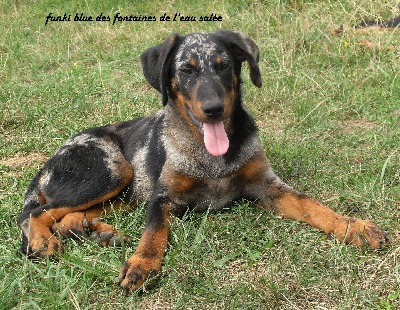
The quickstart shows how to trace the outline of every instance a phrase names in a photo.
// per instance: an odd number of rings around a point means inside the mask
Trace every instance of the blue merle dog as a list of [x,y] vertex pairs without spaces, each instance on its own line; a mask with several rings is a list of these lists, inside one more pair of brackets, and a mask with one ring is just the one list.
[[150,116],[85,130],[66,142],[45,164],[32,181],[26,193],[23,210],[18,222],[23,233],[21,250],[30,257],[53,256],[63,250],[58,237],[87,237],[91,231],[102,245],[120,244],[124,236],[102,219],[102,215],[110,210],[129,205],[133,210],[139,201],[147,201],[146,225],[136,251],[124,264],[119,275],[120,286],[128,293],[140,288],[147,279],[159,271],[167,247],[170,216],[181,216],[188,210],[218,209],[235,200],[244,198],[256,201],[262,208],[270,209],[287,218],[304,221],[342,241],[358,246],[365,244],[375,249],[388,241],[386,234],[375,223],[340,215],[316,200],[293,189],[276,176],[258,140],[256,124],[243,103],[241,89],[241,69],[243,61],[248,63],[252,83],[259,88],[262,83],[258,64],[259,54],[257,45],[243,33],[221,30],[212,33],[174,34],[159,45],[150,48],[141,55],[141,62],[146,79],[162,96],[163,109]]

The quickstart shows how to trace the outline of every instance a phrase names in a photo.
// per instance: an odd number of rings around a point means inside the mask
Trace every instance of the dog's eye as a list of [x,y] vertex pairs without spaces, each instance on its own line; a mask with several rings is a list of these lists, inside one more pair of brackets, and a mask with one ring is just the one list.
[[222,62],[222,63],[216,65],[215,69],[220,71],[224,71],[228,69],[230,66],[230,64],[226,62]]
[[221,70],[226,70],[231,66],[227,63],[222,63],[221,66]]
[[193,68],[187,67],[182,67],[184,68],[180,68],[180,71],[186,74],[191,74],[193,70],[191,69]]

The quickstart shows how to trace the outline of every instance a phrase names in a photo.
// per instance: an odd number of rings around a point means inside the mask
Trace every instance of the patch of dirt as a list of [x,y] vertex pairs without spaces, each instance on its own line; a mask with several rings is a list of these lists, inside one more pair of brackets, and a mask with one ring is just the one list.
[[34,163],[44,163],[48,158],[49,157],[41,153],[32,152],[34,153],[25,154],[21,154],[19,153],[14,156],[10,158],[1,159],[0,164],[14,169],[17,168],[24,168],[29,166],[33,164]]
[[376,129],[380,127],[379,123],[376,122],[363,119],[357,119],[353,120],[345,120],[341,122],[342,128],[341,128],[344,134],[348,134],[356,131],[369,130]]

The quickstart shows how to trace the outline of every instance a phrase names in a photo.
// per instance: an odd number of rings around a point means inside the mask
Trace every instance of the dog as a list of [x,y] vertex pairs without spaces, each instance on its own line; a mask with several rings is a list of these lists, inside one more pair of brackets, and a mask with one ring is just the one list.
[[364,21],[358,24],[355,28],[359,29],[362,28],[375,27],[380,28],[380,30],[390,29],[391,30],[399,30],[400,22],[400,15],[385,21],[370,20]]
[[257,127],[242,99],[241,86],[242,63],[247,62],[252,83],[259,88],[262,84],[259,66],[259,50],[254,41],[241,32],[220,30],[212,33],[173,34],[162,43],[145,51],[140,57],[145,79],[161,94],[163,109],[150,116],[85,130],[67,141],[44,165],[29,185],[18,222],[22,232],[22,251],[29,257],[53,257],[63,250],[59,237],[87,237],[90,231],[94,233],[98,242],[104,245],[118,245],[126,239],[115,227],[106,223],[101,216],[112,208],[117,209],[129,205],[134,207],[141,201],[147,201],[145,229],[135,252],[124,264],[119,274],[119,283],[125,292],[130,293],[138,289],[160,270],[168,241],[169,223],[172,216],[183,216],[187,210],[216,210],[242,197],[254,201],[263,208],[272,210],[286,218],[303,221],[344,242],[359,246],[366,245],[375,249],[390,241],[385,231],[372,222],[340,215],[315,199],[297,191],[285,183],[274,173],[257,136]]
[[[374,20],[365,20],[358,24],[352,28],[346,30],[343,25],[338,29],[334,30],[334,35],[339,36],[343,34],[349,30],[355,34],[369,35],[371,34],[375,35],[375,40],[363,37],[359,42],[362,46],[368,50],[374,49],[375,50],[382,50],[383,48],[379,42],[376,42],[376,35],[385,32],[392,32],[400,30],[400,15],[395,17],[384,21]],[[391,51],[396,49],[396,46],[392,45],[389,45],[384,48],[387,51]]]

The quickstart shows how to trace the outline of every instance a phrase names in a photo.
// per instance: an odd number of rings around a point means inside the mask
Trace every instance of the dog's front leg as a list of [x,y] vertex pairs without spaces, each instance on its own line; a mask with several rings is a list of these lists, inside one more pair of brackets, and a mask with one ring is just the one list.
[[155,276],[160,270],[163,257],[164,257],[168,242],[170,213],[173,206],[165,194],[154,194],[152,199],[150,199],[147,209],[146,220],[146,225],[137,249],[133,255],[125,262],[119,276],[119,283],[126,293],[131,293],[141,287],[147,279]]
[[389,240],[385,232],[378,226],[372,222],[341,215],[321,203],[315,199],[299,192],[295,190],[274,176],[267,181],[266,195],[261,200],[262,206],[271,209],[284,217],[305,222],[319,229],[341,241],[357,246],[367,245],[372,248],[378,248],[383,244],[388,242]]

